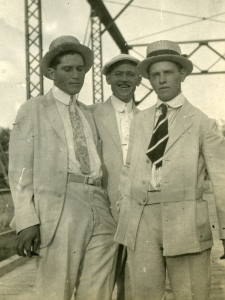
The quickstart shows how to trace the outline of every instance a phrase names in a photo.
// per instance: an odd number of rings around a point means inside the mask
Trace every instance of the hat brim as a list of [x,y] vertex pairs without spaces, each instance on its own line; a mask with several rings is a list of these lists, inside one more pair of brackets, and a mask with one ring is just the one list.
[[102,70],[102,74],[105,75],[107,75],[114,64],[116,64],[120,62],[123,63],[128,62],[133,63],[137,65],[141,62],[137,59],[132,57],[120,57],[116,58],[118,57],[114,58],[109,62],[105,64]]
[[186,71],[188,76],[191,73],[193,69],[193,65],[191,61],[185,57],[183,56],[174,55],[170,55],[166,54],[168,55],[160,55],[147,58],[146,59],[139,63],[138,67],[139,71],[143,77],[149,79],[149,68],[153,63],[163,61],[169,61],[180,64]]
[[51,79],[49,76],[49,66],[51,62],[56,56],[65,51],[74,51],[78,53],[83,57],[85,66],[85,72],[88,72],[91,67],[92,67],[93,63],[93,54],[92,50],[85,46],[80,44],[66,43],[65,43],[46,53],[42,59],[41,64],[41,70],[43,75],[48,78]]

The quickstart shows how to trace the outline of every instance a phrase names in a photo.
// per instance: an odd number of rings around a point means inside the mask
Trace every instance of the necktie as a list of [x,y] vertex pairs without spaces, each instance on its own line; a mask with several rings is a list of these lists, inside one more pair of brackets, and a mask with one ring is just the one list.
[[76,105],[72,99],[69,106],[69,111],[70,117],[73,133],[74,146],[76,158],[79,162],[80,164],[81,172],[85,174],[89,174],[90,172],[90,164],[88,151],[86,138],[84,133],[84,129],[81,117],[78,110]]
[[168,134],[168,126],[167,109],[167,105],[162,103],[160,106],[161,112],[161,113],[155,126],[153,132],[151,140],[146,153],[150,160],[155,164],[156,168],[161,167],[164,153],[169,137]]

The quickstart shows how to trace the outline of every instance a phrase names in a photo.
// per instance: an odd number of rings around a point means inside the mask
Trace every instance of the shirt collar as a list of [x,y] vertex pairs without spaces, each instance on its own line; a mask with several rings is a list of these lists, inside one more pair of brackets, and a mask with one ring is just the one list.
[[112,95],[111,98],[111,102],[113,106],[116,111],[121,113],[126,111],[127,112],[129,113],[132,112],[133,108],[133,101],[128,101],[130,102],[126,103],[122,101],[114,95]]
[[[54,85],[52,89],[53,96],[59,101],[65,105],[69,105],[71,100],[71,95],[68,94],[63,91]],[[77,96],[76,94],[72,96],[75,101],[77,100]]]
[[173,109],[178,108],[182,106],[183,106],[184,102],[185,102],[185,98],[183,94],[181,93],[176,96],[176,97],[171,100],[167,102],[165,102],[161,100],[158,97],[156,104],[157,109],[162,103],[169,105],[168,106],[168,107]]

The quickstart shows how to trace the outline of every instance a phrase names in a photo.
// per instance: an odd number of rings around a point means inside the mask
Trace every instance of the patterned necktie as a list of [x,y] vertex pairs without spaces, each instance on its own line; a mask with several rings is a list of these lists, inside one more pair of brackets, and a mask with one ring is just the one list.
[[80,164],[81,172],[84,174],[90,174],[90,163],[88,151],[86,138],[84,133],[84,129],[81,117],[77,108],[77,106],[71,98],[70,106],[69,104],[69,110],[70,118],[72,126],[73,134],[74,145],[75,153],[76,157]]
[[162,103],[160,106],[161,112],[161,113],[155,126],[153,132],[151,140],[146,153],[150,160],[155,164],[156,168],[161,167],[164,153],[169,137],[168,134],[168,130],[167,105]]

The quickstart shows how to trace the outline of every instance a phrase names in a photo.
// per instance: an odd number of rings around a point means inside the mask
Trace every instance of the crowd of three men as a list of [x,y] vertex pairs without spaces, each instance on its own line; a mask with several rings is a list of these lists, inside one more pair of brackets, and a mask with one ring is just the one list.
[[[20,108],[10,137],[10,151],[9,178],[15,209],[14,224],[18,233],[18,254],[24,256],[37,255],[37,299],[56,300],[111,300],[116,281],[117,287],[117,299],[150,300],[162,300],[165,293],[165,279],[167,270],[175,300],[207,300],[209,296],[210,276],[210,250],[213,245],[207,203],[203,198],[205,172],[207,171],[212,182],[216,203],[220,234],[225,252],[225,140],[219,132],[215,122],[189,103],[181,92],[181,83],[192,72],[193,66],[190,60],[182,55],[178,44],[171,41],[160,41],[149,44],[147,51],[147,58],[140,62],[130,55],[122,54],[111,59],[103,68],[107,83],[111,85],[112,95],[106,102],[89,107],[78,101],[78,95],[83,85],[85,76],[93,63],[93,52],[72,36],[62,36],[52,41],[41,63],[42,74],[53,81],[53,87],[47,94],[30,100]],[[155,106],[140,112],[134,105],[134,91],[141,81],[141,75],[149,79],[158,99]]]

